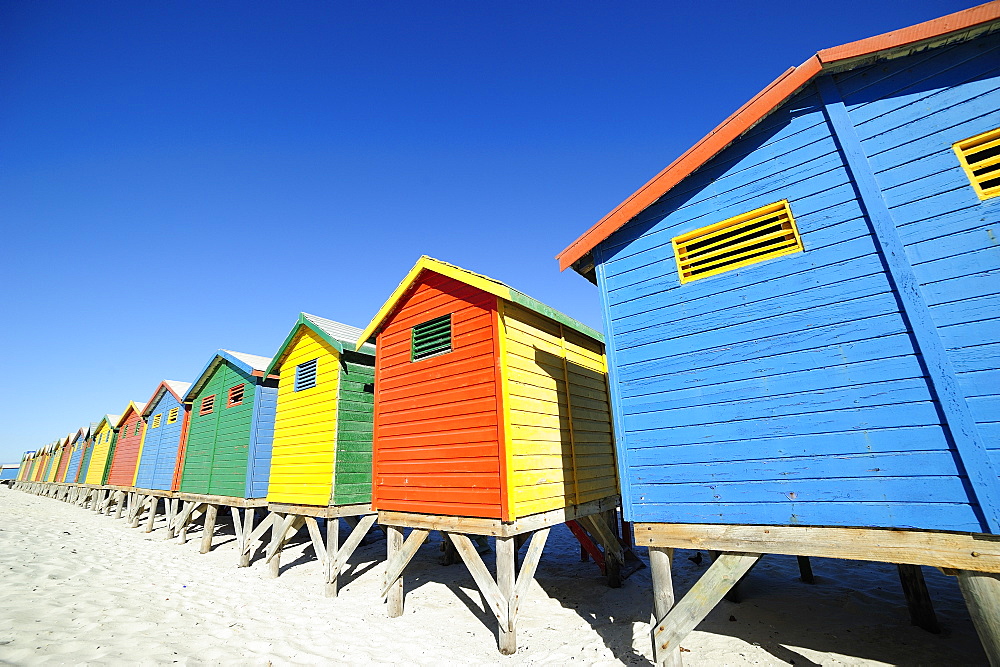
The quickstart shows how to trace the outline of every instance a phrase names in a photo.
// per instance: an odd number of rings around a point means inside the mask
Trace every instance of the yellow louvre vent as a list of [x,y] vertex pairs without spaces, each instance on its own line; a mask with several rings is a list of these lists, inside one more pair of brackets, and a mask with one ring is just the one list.
[[787,201],[783,200],[674,238],[672,242],[681,284],[721,273],[775,257],[802,251],[802,243]]
[[982,134],[954,143],[953,148],[977,195],[982,201],[993,197],[1000,196],[1000,127]]

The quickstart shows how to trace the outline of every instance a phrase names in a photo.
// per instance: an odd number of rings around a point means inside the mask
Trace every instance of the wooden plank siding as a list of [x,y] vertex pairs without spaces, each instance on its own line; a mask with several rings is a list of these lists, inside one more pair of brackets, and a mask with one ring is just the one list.
[[[373,505],[376,509],[489,518],[504,518],[501,482],[501,445],[499,399],[494,351],[497,297],[451,278],[425,271],[395,309],[394,314],[379,335],[375,379],[376,383],[373,470]],[[411,327],[448,314],[452,317],[452,351],[417,361],[411,361]]]
[[[956,458],[891,280],[815,85],[811,84],[595,248],[594,255],[603,307],[626,518],[644,522],[794,524],[901,527],[978,531],[984,525],[966,490],[968,479]],[[789,202],[806,250],[680,285],[671,249],[671,238],[784,199]],[[906,67],[901,57],[889,68],[898,71]]]
[[[253,377],[222,360],[217,364],[200,390],[187,398],[192,404],[180,491],[186,493],[238,497],[246,497],[251,428],[255,395]],[[229,389],[241,383],[245,384],[243,403],[233,407],[227,407]],[[213,410],[205,415],[200,414],[201,400],[213,394],[215,398]]]
[[[134,484],[137,488],[170,491],[177,461],[178,451],[187,415],[183,403],[171,392],[166,390],[143,412],[148,418],[141,453]],[[168,417],[172,409],[177,409],[177,420],[168,424]],[[155,415],[160,415],[159,424],[155,426]]]
[[992,460],[994,470],[1000,470],[1000,300],[1000,199],[981,201],[974,192],[951,147],[956,142],[1000,126],[1000,33],[907,57],[905,67],[865,67],[834,78],[897,231],[937,331],[955,371],[957,382]]
[[88,459],[84,483],[94,485],[104,485],[110,461],[110,456],[117,439],[117,429],[106,419],[99,424],[93,445],[88,453]]
[[74,444],[66,471],[62,481],[69,483],[74,483],[77,481],[83,456],[83,453],[88,443],[89,435],[86,437],[82,437]]
[[137,406],[131,403],[120,421],[118,440],[111,460],[106,483],[110,485],[131,487],[133,483],[138,462],[139,451],[145,426],[141,413],[144,404]]
[[66,442],[62,449],[54,480],[61,483],[65,482],[67,472],[72,455],[74,449],[77,441],[77,436]]
[[[295,339],[288,350],[280,368],[270,480],[267,496],[268,502],[324,506],[328,505],[332,495],[337,427],[337,400],[340,378],[340,353],[308,327],[300,327]],[[302,391],[295,391],[296,366],[317,359],[316,386]]]
[[511,516],[517,518],[619,494],[603,344],[514,303],[502,302],[501,307],[505,352],[502,362],[508,433],[510,487],[508,492]]
[[375,370],[372,357],[344,350],[340,366],[340,376],[338,385],[336,449],[334,486],[331,504],[338,505],[371,502],[374,393]]

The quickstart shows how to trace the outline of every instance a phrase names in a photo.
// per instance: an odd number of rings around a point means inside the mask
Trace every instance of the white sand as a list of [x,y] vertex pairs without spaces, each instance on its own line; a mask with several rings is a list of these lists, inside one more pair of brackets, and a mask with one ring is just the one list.
[[[165,540],[162,518],[152,534],[129,528],[124,522],[58,501],[0,488],[0,661],[17,665],[96,663],[269,664],[319,663],[470,664],[650,664],[649,619],[651,596],[648,569],[633,575],[620,590],[606,588],[593,563],[579,563],[578,546],[564,526],[553,531],[528,600],[521,607],[517,656],[503,657],[496,650],[495,624],[463,565],[438,566],[438,541],[423,546],[406,573],[406,608],[402,618],[388,619],[377,589],[382,575],[385,541],[379,532],[356,553],[338,599],[323,598],[319,566],[302,538],[284,552],[282,575],[272,580],[261,557],[250,568],[237,569],[232,528],[221,525],[211,554],[198,554],[199,531],[193,530],[188,544]],[[924,569],[944,633],[935,636],[910,625],[894,566],[813,558],[816,585],[799,583],[794,557],[768,556],[743,585],[743,603],[722,602],[685,642],[685,665],[795,664],[799,665],[982,664],[986,662],[953,578]],[[687,560],[694,552],[678,552],[674,573],[682,593],[708,566]]]

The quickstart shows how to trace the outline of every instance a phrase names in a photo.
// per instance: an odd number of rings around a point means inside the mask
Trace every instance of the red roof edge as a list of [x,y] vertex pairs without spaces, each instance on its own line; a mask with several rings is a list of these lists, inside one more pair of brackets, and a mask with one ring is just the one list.
[[822,50],[799,66],[788,70],[741,107],[717,127],[599,221],[557,255],[561,271],[571,266],[614,232],[648,207],[793,95],[821,72],[824,65],[868,55],[937,37],[1000,19],[1000,0],[994,0],[985,4],[905,28],[843,45]]

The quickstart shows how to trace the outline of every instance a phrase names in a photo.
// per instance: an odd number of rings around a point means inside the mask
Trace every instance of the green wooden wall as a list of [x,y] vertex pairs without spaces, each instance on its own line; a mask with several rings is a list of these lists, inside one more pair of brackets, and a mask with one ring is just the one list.
[[[256,393],[253,379],[222,361],[214,370],[202,389],[193,397],[184,468],[180,492],[235,497],[244,497],[245,492],[253,408]],[[227,407],[229,388],[245,382],[244,398],[241,406]],[[209,414],[200,416],[201,398],[216,394],[214,411]]]
[[342,358],[339,387],[334,486],[332,505],[363,503],[371,502],[374,377],[374,359],[369,356],[360,355],[345,351]]

